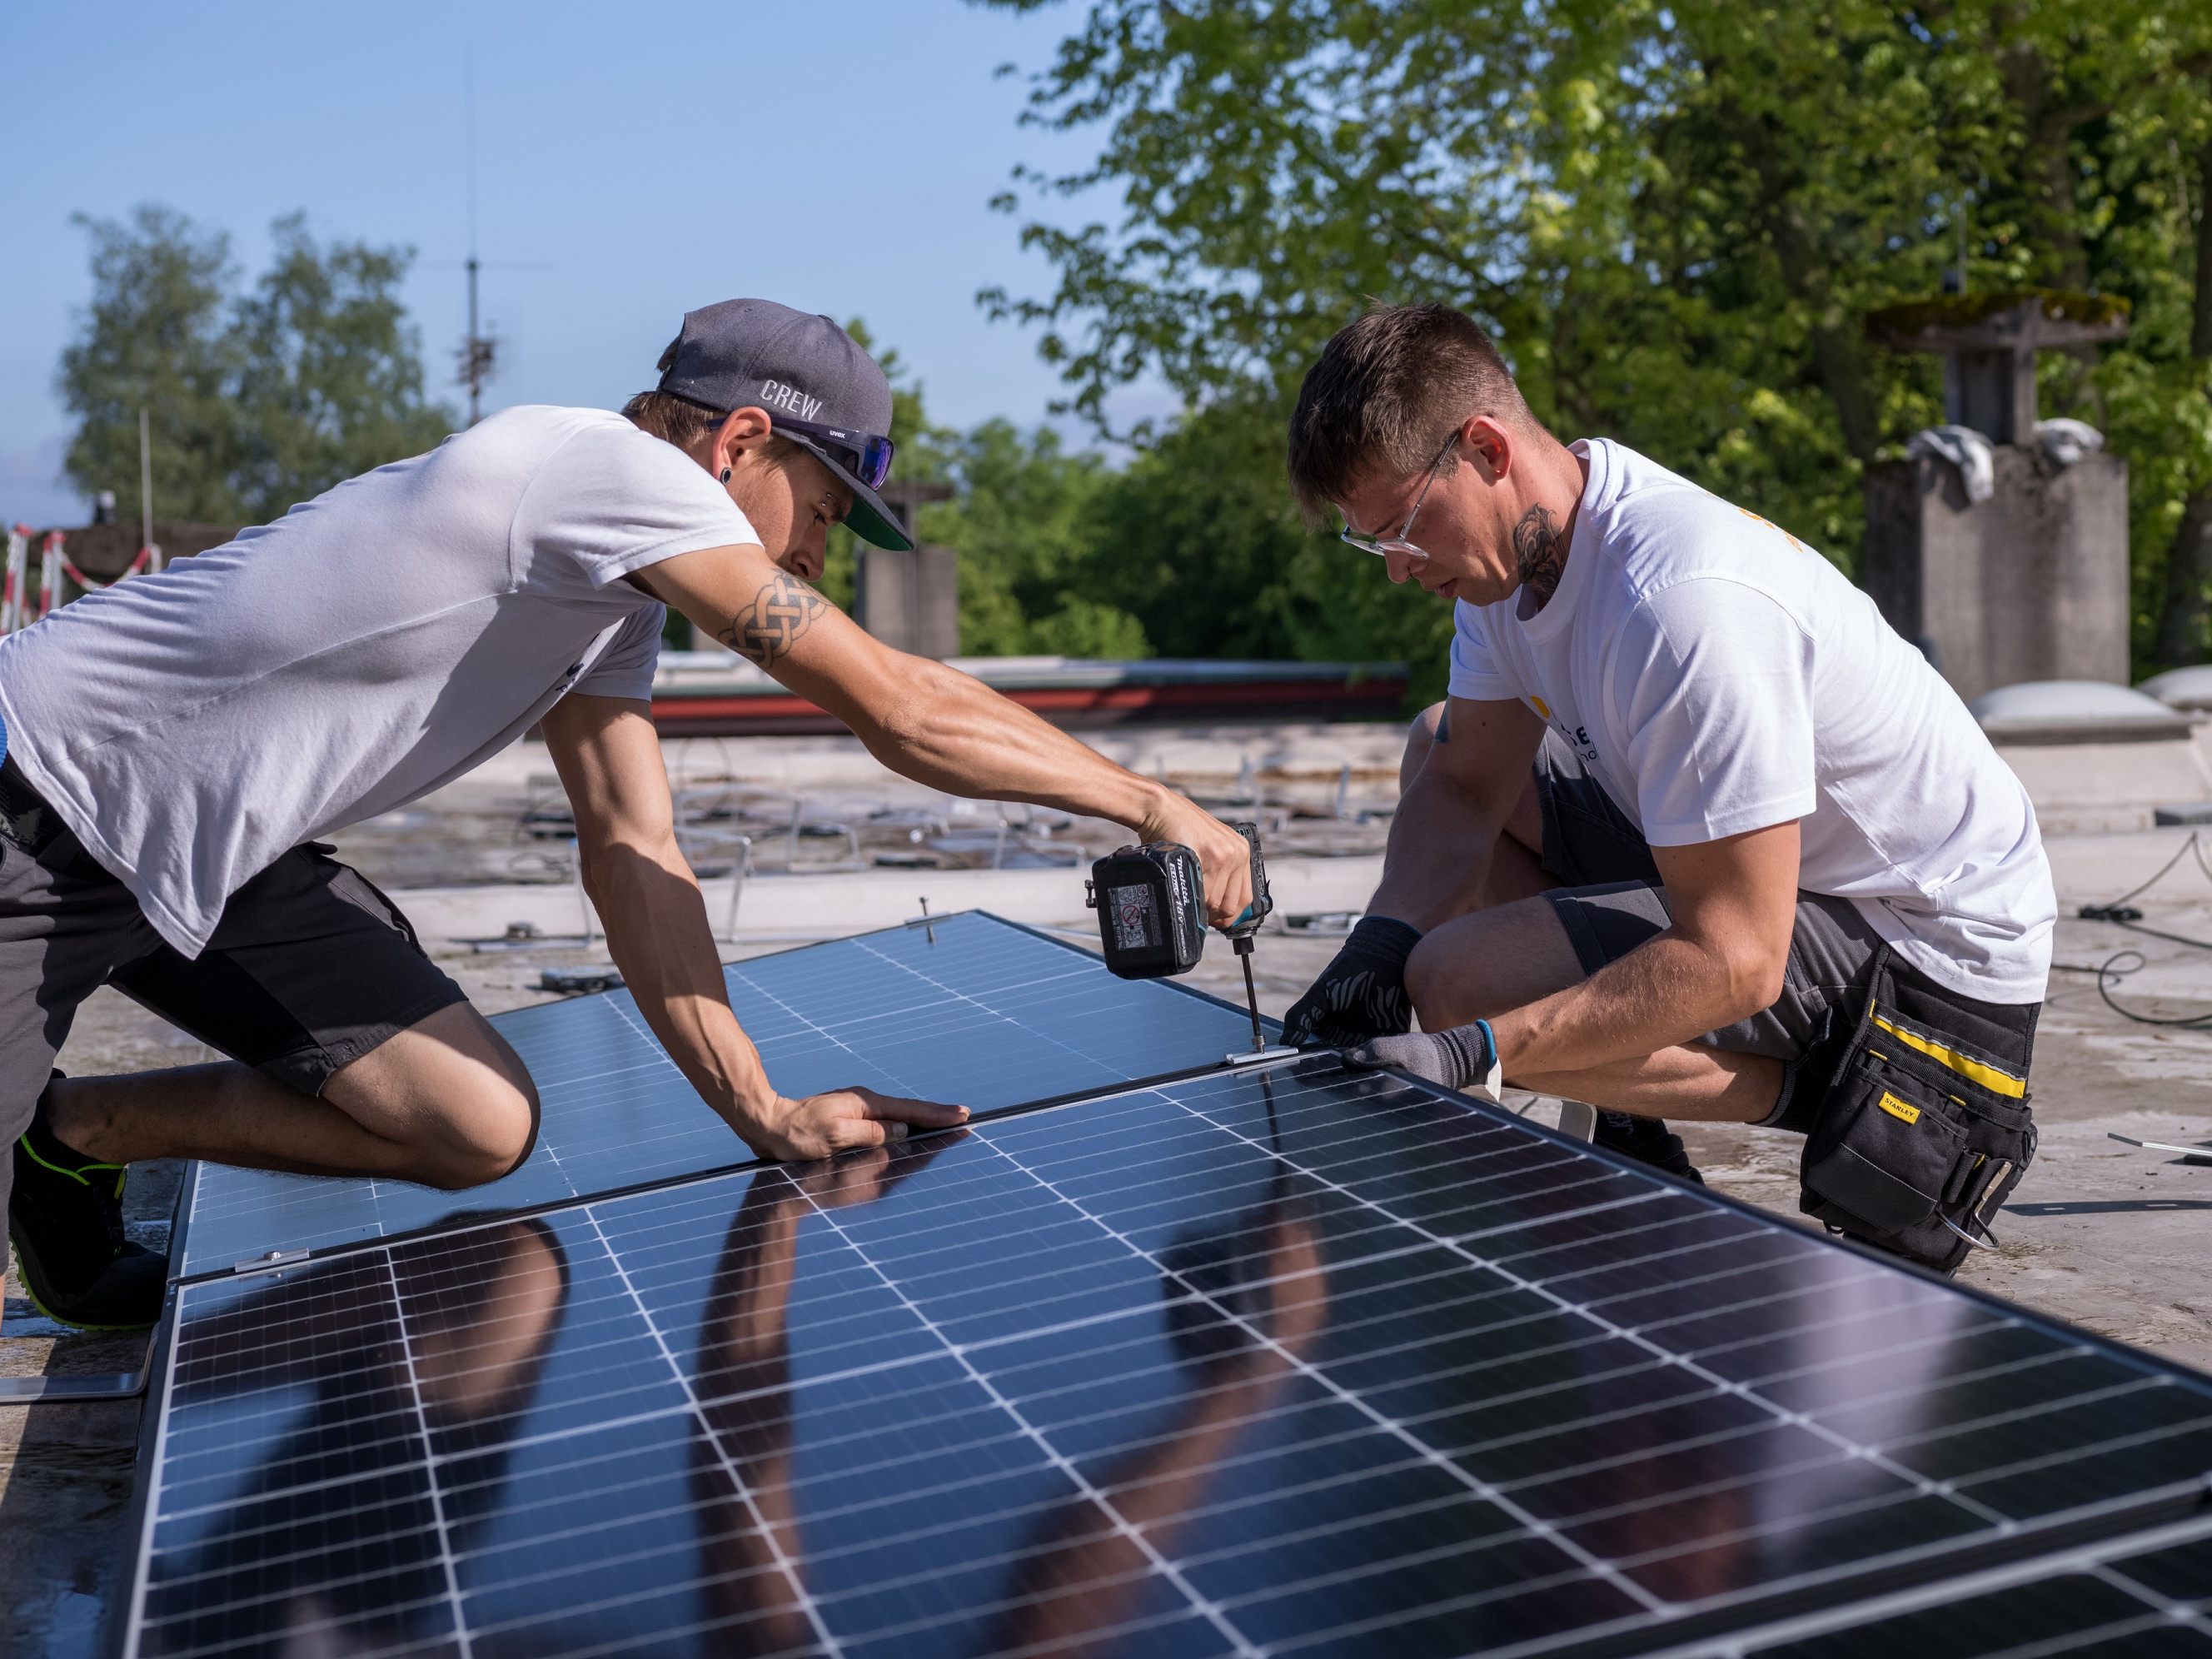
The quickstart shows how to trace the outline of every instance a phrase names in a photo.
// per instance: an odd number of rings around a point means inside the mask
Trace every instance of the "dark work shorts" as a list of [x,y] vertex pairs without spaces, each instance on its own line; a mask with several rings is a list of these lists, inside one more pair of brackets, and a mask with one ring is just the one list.
[[[367,879],[316,845],[291,849],[232,896],[204,951],[189,962],[158,936],[127,888],[83,851],[74,835],[59,826],[11,763],[0,765],[0,1136],[9,1146],[27,1125],[80,1004],[106,983],[218,1051],[306,1095],[319,1095],[335,1072],[440,1009],[466,1000],[464,991],[423,953],[405,916]],[[13,1160],[0,1157],[0,1199],[4,1199]]]
[[[1546,896],[1558,914],[1585,972],[1593,974],[1671,926],[1671,915],[1656,863],[1638,827],[1618,807],[1565,740],[1548,731],[1534,769],[1542,823],[1541,867],[1564,884]],[[1829,896],[1800,893],[1783,998],[1767,1010],[1698,1039],[1711,1047],[1792,1060],[1801,1058],[1826,1027],[1831,1006],[1862,1000],[1883,941],[1850,902]]]
[[[1542,822],[1541,866],[1564,885],[1547,894],[1587,973],[1594,974],[1671,925],[1671,913],[1656,862],[1641,831],[1614,803],[1563,738],[1548,731],[1533,770]],[[1801,891],[1781,999],[1764,1011],[1696,1040],[1717,1049],[1766,1055],[1793,1065],[1811,1060],[1793,1079],[1777,1126],[1803,1130],[1816,1110],[1830,1071],[1863,1008],[1884,942],[1848,900]],[[2025,1075],[2039,1005],[1990,1005],[1939,987],[1891,957],[1891,972],[1915,982],[1923,1002],[1942,1009],[1936,1025],[1957,1035],[2002,1038],[1996,1051],[2014,1060]]]

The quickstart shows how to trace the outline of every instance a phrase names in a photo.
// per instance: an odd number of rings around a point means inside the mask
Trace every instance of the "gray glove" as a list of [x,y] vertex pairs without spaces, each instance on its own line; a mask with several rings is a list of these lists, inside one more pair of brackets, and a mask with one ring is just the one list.
[[1285,1019],[1285,1040],[1293,1045],[1318,1044],[1338,1048],[1409,1030],[1413,1014],[1403,985],[1406,963],[1422,935],[1407,923],[1370,915],[1357,924],[1341,948],[1310,988],[1289,1010]]
[[1478,1021],[1437,1033],[1406,1034],[1378,1037],[1347,1050],[1343,1057],[1347,1066],[1367,1070],[1394,1066],[1452,1091],[1475,1088],[1494,1101],[1498,1097],[1499,1065],[1494,1036],[1486,1021]]

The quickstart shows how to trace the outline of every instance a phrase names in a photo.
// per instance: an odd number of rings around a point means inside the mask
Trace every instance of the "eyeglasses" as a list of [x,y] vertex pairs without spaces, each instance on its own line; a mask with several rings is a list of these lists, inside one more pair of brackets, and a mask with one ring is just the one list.
[[1340,532],[1341,540],[1362,551],[1382,556],[1395,553],[1425,562],[1431,556],[1408,539],[1415,520],[1446,459],[1449,458],[1460,440],[1460,432],[1453,431],[1430,468],[1422,488],[1403,526],[1395,536],[1369,536],[1346,526]]

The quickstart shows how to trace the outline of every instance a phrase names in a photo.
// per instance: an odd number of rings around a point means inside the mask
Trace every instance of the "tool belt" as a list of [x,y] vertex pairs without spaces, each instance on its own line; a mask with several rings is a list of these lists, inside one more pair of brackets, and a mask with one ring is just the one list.
[[1987,1047],[1946,1029],[1971,1020],[1943,1020],[1942,993],[1905,964],[1896,963],[1886,946],[1876,957],[1864,1008],[1841,1057],[1805,1146],[1801,1171],[1801,1209],[1830,1228],[1948,1275],[1973,1249],[1995,1245],[1989,1224],[2024,1175],[2038,1145],[2027,1086],[2027,1046],[2036,1010],[2024,1008],[2020,1059],[1999,1059]]

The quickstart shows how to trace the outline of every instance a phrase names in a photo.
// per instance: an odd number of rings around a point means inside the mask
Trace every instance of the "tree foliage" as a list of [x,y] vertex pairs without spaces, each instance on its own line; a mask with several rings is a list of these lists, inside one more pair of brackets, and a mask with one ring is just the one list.
[[[1130,611],[1110,601],[1094,574],[1094,510],[1099,490],[1111,474],[1096,453],[1071,453],[1048,428],[1024,433],[1006,419],[990,419],[965,433],[932,422],[925,410],[922,386],[908,378],[896,350],[875,351],[892,383],[896,479],[951,485],[953,499],[923,506],[917,531],[922,541],[954,549],[959,560],[961,649],[972,655],[1050,654],[1112,659],[1143,658],[1153,653],[1143,626]],[[854,598],[855,539],[842,529],[833,536],[823,589],[836,602],[849,607]],[[875,349],[868,329],[857,319],[847,326],[861,345]]]
[[[1851,568],[1863,532],[1862,471],[1941,415],[1937,364],[1870,344],[1863,319],[1875,307],[1932,294],[1954,271],[1973,289],[2032,283],[2112,293],[2133,302],[2134,334],[2095,357],[2053,356],[2044,368],[2045,411],[2090,417],[2133,465],[2139,647],[2179,610],[2166,649],[2203,651],[2212,561],[2212,446],[2205,402],[2210,345],[2191,346],[2194,319],[2212,313],[2212,275],[2198,255],[2212,172],[2212,11],[2137,0],[1850,0],[1796,8],[1751,0],[1089,0],[1030,92],[1029,122],[1097,137],[1096,163],[1065,175],[1023,169],[1001,204],[1031,215],[1023,235],[1057,268],[1057,285],[1039,297],[986,290],[994,312],[1042,326],[1042,350],[1066,375],[1071,405],[1105,427],[1111,393],[1139,377],[1162,376],[1186,404],[1185,427],[1250,422],[1249,484],[1279,478],[1279,412],[1322,340],[1370,301],[1447,301],[1493,331],[1540,416],[1563,433],[1613,434],[1791,529]],[[1339,562],[1302,601],[1300,556],[1250,529],[1227,548],[1182,538],[1171,514],[1151,529],[1141,562],[1207,596],[1206,563],[1228,556],[1267,567],[1219,611],[1224,639],[1280,640],[1297,605],[1374,585]],[[1414,652],[1434,629],[1393,608],[1371,611],[1366,649]],[[2168,557],[2191,513],[2201,520],[2202,569]],[[1127,435],[1165,467],[1177,440],[1140,426]],[[1185,446],[1222,459],[1235,446],[1218,433]],[[1042,11],[1066,0],[980,0],[1011,10]]]
[[86,493],[112,488],[125,520],[139,512],[138,410],[149,410],[155,504],[165,516],[230,524],[265,520],[348,477],[430,447],[453,428],[452,411],[425,399],[419,340],[397,296],[412,252],[356,242],[316,243],[299,213],[276,221],[272,264],[250,289],[240,289],[228,239],[165,207],[142,205],[127,222],[77,218],[91,240],[94,292],[80,335],[62,354],[58,390],[80,425],[64,462],[68,477]]

